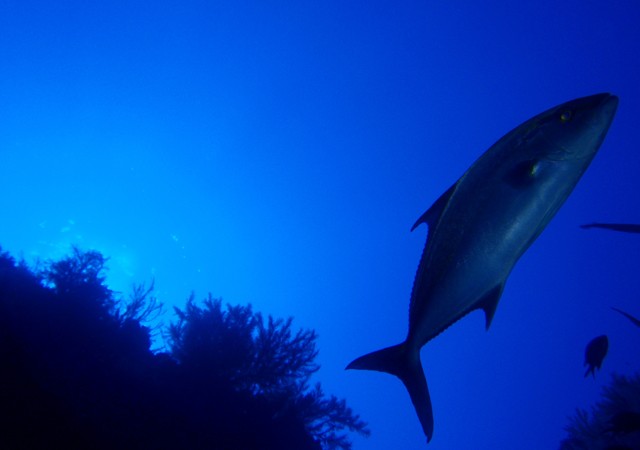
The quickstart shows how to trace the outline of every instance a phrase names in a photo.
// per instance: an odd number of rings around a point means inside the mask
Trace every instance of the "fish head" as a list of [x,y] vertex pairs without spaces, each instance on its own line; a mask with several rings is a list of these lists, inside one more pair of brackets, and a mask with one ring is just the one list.
[[614,118],[618,103],[618,97],[607,93],[603,93],[580,98],[566,102],[548,110],[531,119],[521,126],[520,143],[527,152],[535,152],[526,157],[539,161],[562,162],[573,162],[586,167],[596,154],[601,145]]

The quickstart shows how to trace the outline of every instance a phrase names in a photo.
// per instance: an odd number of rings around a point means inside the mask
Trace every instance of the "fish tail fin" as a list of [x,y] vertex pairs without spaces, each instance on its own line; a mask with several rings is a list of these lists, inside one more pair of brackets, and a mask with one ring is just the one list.
[[367,354],[351,362],[345,369],[370,370],[388,373],[396,376],[402,381],[408,391],[428,442],[432,439],[433,431],[433,415],[431,402],[425,375],[421,364],[419,350],[408,350],[404,344],[400,344]]

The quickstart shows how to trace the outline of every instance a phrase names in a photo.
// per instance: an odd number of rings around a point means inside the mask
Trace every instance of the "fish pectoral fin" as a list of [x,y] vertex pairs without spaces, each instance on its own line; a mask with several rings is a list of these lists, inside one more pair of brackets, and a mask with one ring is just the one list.
[[489,291],[478,301],[477,306],[478,309],[483,309],[485,313],[486,325],[486,329],[488,330],[490,326],[494,316],[496,309],[504,288],[504,281]]
[[419,219],[415,222],[411,229],[411,231],[415,230],[420,224],[426,223],[430,228],[437,219],[438,219],[448,203],[450,198],[454,192],[457,185],[457,182],[440,196],[425,213],[421,215]]
[[506,175],[504,179],[510,185],[515,188],[527,188],[541,178],[545,171],[545,164],[539,160],[532,159],[530,160],[522,161],[514,166]]

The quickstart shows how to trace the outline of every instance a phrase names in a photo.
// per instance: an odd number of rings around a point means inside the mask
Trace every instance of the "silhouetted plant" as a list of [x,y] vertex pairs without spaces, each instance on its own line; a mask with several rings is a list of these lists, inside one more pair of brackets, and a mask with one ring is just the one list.
[[[159,319],[163,313],[163,305],[157,301],[156,297],[152,295],[154,288],[154,282],[153,279],[148,288],[143,283],[133,285],[127,301],[121,299],[117,300],[115,316],[123,330],[136,338],[147,349],[151,347],[152,337],[162,332],[162,324]],[[155,348],[154,352],[160,351],[162,348]],[[144,327],[142,323],[148,324]]]
[[120,302],[119,309],[116,314],[117,318],[123,322],[129,320],[149,323],[157,320],[162,313],[162,305],[158,302],[156,297],[152,295],[155,283],[153,279],[147,289],[144,283],[133,285],[128,301],[124,302]]
[[560,450],[604,450],[610,448],[621,448],[636,449],[640,448],[640,422],[638,421],[640,412],[640,374],[629,377],[613,374],[610,384],[604,387],[601,395],[602,400],[592,407],[591,414],[586,410],[578,409],[566,429],[569,436],[560,444]]
[[327,399],[322,390],[320,384],[316,384],[313,389],[296,398],[297,408],[302,415],[308,430],[325,449],[351,449],[351,444],[345,430],[358,433],[365,436],[369,436],[370,432],[363,421],[347,406],[345,400],[332,396]]
[[179,320],[169,327],[170,352],[181,364],[197,367],[200,374],[211,380],[224,380],[231,383],[234,389],[265,397],[280,415],[293,415],[301,420],[310,434],[326,449],[349,449],[351,445],[345,434],[341,434],[345,429],[367,435],[366,424],[347,407],[345,402],[334,397],[326,399],[319,384],[309,391],[308,380],[320,368],[314,361],[317,355],[315,346],[316,334],[311,330],[300,330],[295,333],[291,331],[292,319],[274,320],[270,315],[265,323],[261,314],[252,312],[251,306],[227,306],[226,311],[222,311],[221,300],[210,297],[205,300],[203,308],[196,306],[193,294],[187,302],[185,310],[176,309]]
[[0,284],[7,286],[11,286],[14,290],[18,290],[22,293],[29,291],[38,290],[41,286],[41,277],[32,271],[23,260],[17,263],[13,257],[8,253],[3,251],[0,246]]
[[84,251],[73,245],[71,249],[72,254],[58,261],[53,261],[49,263],[47,268],[43,272],[44,278],[58,293],[66,293],[71,291],[75,288],[88,284],[93,284],[104,285],[105,279],[105,266],[107,259],[99,252],[94,250]]
[[116,306],[116,301],[111,290],[105,285],[106,275],[105,276],[107,259],[99,252],[94,250],[84,251],[73,245],[71,249],[72,254],[58,261],[49,261],[40,274],[46,286],[53,288],[58,295],[71,299],[77,299],[81,298],[84,303],[94,305],[100,308],[100,314],[112,314]]
[[314,361],[317,355],[315,347],[316,333],[312,330],[300,330],[293,335],[291,330],[292,318],[275,320],[269,315],[266,325],[261,314],[257,313],[254,317],[256,328],[254,332],[254,355],[250,370],[246,378],[247,385],[245,387],[255,393],[270,394],[285,391],[297,391],[306,389],[309,377],[320,368]]
[[0,377],[0,416],[4,418],[0,448],[210,448],[220,450],[287,450],[350,449],[345,430],[368,434],[365,425],[340,399],[325,397],[319,385],[309,390],[308,381],[317,368],[314,331],[292,331],[292,320],[265,320],[249,306],[227,306],[223,312],[221,302],[209,296],[202,307],[196,306],[192,295],[184,310],[176,309],[178,321],[169,327],[170,353],[151,353],[149,328],[140,323],[154,321],[162,311],[151,286],[136,285],[126,302],[105,285],[105,258],[98,252],[73,249],[71,256],[45,264],[35,273],[0,250]]
[[188,300],[184,311],[174,307],[179,322],[169,325],[168,341],[171,355],[181,364],[194,368],[198,374],[218,383],[226,382],[237,386],[252,364],[254,318],[250,307],[228,307],[226,312],[222,311],[220,301],[209,296],[202,309],[196,305],[193,293]]

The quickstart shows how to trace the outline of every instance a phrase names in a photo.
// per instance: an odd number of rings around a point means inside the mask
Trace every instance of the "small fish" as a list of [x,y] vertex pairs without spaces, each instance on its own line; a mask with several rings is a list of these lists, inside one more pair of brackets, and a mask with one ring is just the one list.
[[420,348],[454,323],[474,310],[481,309],[485,312],[487,329],[491,323],[508,276],[518,260],[544,229],[568,197],[600,148],[614,117],[618,103],[617,97],[606,93],[576,99],[554,107],[528,120],[505,135],[484,153],[418,220],[412,229],[421,224],[428,224],[428,237],[416,274],[410,300],[408,334],[404,342],[360,357],[350,363],[346,369],[371,370],[389,373],[399,378],[408,391],[428,443],[433,435],[433,412],[426,380],[420,359]]
[[585,229],[594,228],[598,228],[611,230],[629,233],[640,233],[640,224],[633,224],[611,223],[593,223],[581,225],[581,228]]
[[620,313],[621,314],[626,317],[633,323],[637,326],[640,327],[640,320],[629,314],[621,310],[614,307],[612,307],[613,310]]
[[586,377],[591,373],[595,378],[595,369],[600,369],[603,361],[607,353],[609,344],[607,335],[601,335],[591,340],[588,344],[585,351],[585,361],[584,365],[588,366],[584,376]]

